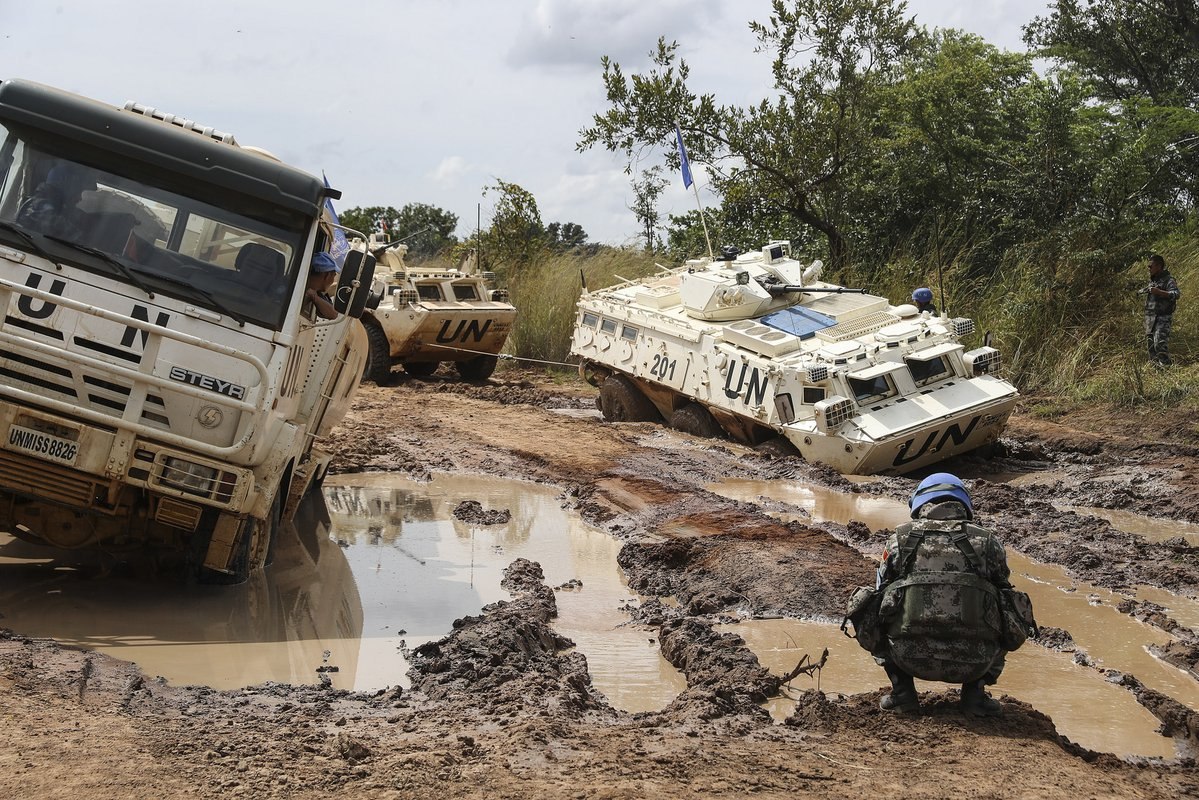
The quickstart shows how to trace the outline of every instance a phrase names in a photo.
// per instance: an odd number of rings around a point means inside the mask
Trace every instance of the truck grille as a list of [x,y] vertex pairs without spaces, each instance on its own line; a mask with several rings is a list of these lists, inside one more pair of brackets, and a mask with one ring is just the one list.
[[51,501],[78,507],[92,507],[96,497],[106,493],[107,485],[87,474],[69,468],[6,451],[0,451],[0,483],[17,491],[36,495]]
[[[131,385],[115,382],[107,378],[81,372],[79,381],[70,369],[26,355],[0,349],[0,375],[15,383],[54,393],[59,398],[86,402],[93,410],[119,418],[123,417],[132,389]],[[163,397],[148,393],[140,418],[143,423],[168,430],[170,426]]]

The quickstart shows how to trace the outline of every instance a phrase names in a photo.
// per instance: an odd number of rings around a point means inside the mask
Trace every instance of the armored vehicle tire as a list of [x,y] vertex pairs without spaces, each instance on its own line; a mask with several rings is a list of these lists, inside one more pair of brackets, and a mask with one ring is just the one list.
[[702,438],[714,438],[723,435],[723,430],[706,408],[699,403],[692,402],[674,411],[669,421],[670,427],[681,432]]
[[755,451],[770,458],[797,457],[802,457],[800,451],[785,436],[776,436],[760,443],[754,447]]
[[426,377],[432,375],[438,368],[440,362],[403,362],[403,368],[406,373],[415,377]]
[[636,386],[629,378],[619,374],[612,374],[600,385],[600,408],[605,420],[611,422],[635,422],[658,421],[660,417],[654,405]]
[[390,351],[390,344],[385,333],[376,323],[363,319],[362,324],[367,334],[368,344],[368,356],[363,378],[384,386],[390,382],[392,361]]
[[498,363],[498,357],[494,355],[481,355],[468,360],[456,362],[455,366],[462,379],[470,381],[484,381],[492,375]]

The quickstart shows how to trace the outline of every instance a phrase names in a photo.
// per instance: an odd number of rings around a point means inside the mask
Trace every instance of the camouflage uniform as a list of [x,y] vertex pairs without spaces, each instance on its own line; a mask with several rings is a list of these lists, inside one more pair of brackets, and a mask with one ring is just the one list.
[[1167,270],[1163,269],[1150,283],[1150,288],[1159,288],[1168,292],[1170,296],[1162,297],[1156,296],[1146,291],[1146,301],[1144,327],[1147,339],[1148,353],[1151,361],[1162,366],[1169,366],[1172,362],[1167,349],[1172,325],[1172,318],[1180,292],[1177,282]]
[[[1000,643],[1002,620],[996,590],[1010,588],[1009,572],[1003,547],[987,530],[967,522],[968,512],[960,502],[948,501],[921,506],[917,522],[901,524],[889,538],[877,574],[877,587],[884,590],[902,581],[884,594],[880,612],[885,633],[872,655],[891,677],[904,676],[966,684],[980,679],[986,684],[994,684],[1004,667],[1006,652]],[[973,568],[967,555],[951,538],[963,532],[980,563]],[[924,532],[912,556],[905,564],[904,542],[912,531]],[[937,577],[944,573],[955,573],[951,583],[942,583]]]

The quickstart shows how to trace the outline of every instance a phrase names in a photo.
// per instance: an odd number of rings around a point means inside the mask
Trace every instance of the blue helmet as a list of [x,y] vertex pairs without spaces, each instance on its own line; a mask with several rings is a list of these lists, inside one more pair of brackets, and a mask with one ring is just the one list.
[[912,300],[919,303],[930,303],[933,299],[933,293],[928,287],[921,287],[913,291],[912,296]]
[[311,263],[313,272],[318,273],[338,272],[337,264],[333,257],[325,252],[321,251],[314,254]]
[[918,509],[929,502],[949,500],[956,500],[960,502],[967,508],[968,518],[973,519],[973,509],[971,500],[962,481],[952,473],[935,473],[923,479],[917,487],[909,502],[912,518],[916,518]]

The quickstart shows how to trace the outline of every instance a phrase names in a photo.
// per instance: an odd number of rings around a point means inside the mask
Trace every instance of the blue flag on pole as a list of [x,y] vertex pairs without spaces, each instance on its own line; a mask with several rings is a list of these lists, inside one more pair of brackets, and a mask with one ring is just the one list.
[[[334,258],[340,272],[349,249],[348,240],[344,232],[339,228],[334,228],[330,255]],[[339,221],[331,199],[327,198],[325,202],[326,207],[334,223],[338,223]],[[331,188],[326,176],[322,172],[322,176],[326,188]]]
[[681,131],[676,123],[676,141],[681,163],[681,170],[685,188],[690,188],[693,182],[692,175],[686,150],[681,135]]

